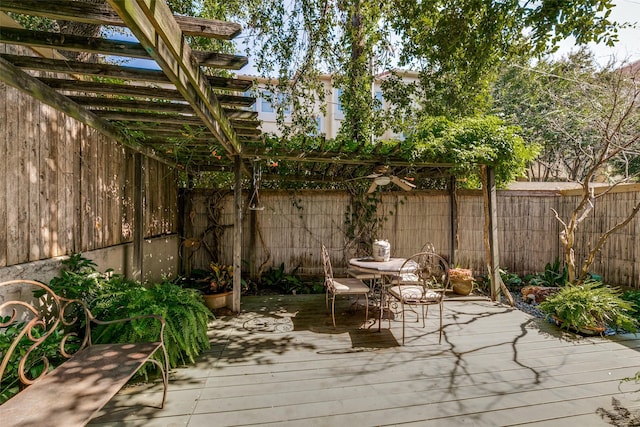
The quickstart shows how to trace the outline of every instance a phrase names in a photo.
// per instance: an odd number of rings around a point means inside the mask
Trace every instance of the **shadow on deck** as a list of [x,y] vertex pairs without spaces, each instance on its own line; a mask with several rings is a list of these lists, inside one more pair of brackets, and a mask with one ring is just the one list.
[[424,426],[471,425],[478,426],[517,425],[607,425],[597,411],[613,412],[612,398],[618,399],[634,413],[637,396],[635,383],[619,381],[640,371],[636,336],[618,336],[611,338],[585,338],[559,331],[555,326],[510,307],[481,300],[452,300],[445,303],[445,324],[442,344],[438,345],[437,308],[433,310],[425,328],[419,323],[408,323],[406,346],[400,346],[401,322],[384,320],[379,333],[374,310],[365,324],[363,308],[354,311],[345,298],[336,308],[336,329],[325,309],[324,295],[244,297],[241,314],[234,316],[220,316],[210,325],[211,349],[202,355],[196,365],[172,371],[167,407],[163,411],[139,405],[144,402],[152,402],[160,388],[156,385],[124,389],[92,424],[140,426],[169,425],[202,426],[244,425],[277,426],[367,426],[407,424]]

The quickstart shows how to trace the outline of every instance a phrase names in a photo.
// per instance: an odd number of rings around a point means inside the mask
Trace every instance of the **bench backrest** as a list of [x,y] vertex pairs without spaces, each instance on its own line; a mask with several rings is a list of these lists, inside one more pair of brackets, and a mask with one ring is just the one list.
[[[3,382],[3,377],[9,376],[9,372],[17,370],[17,377],[24,386],[32,384],[47,373],[52,367],[48,355],[54,352],[49,347],[55,344],[57,348],[55,354],[57,358],[67,359],[77,352],[91,344],[90,324],[93,318],[85,303],[81,301],[58,296],[46,285],[37,281],[23,280],[15,280],[0,283],[0,295],[7,299],[23,294],[25,287],[33,289],[34,297],[27,301],[23,299],[3,301],[0,305],[0,386]],[[40,346],[47,346],[48,352],[42,352]],[[42,369],[32,369],[38,364]]]

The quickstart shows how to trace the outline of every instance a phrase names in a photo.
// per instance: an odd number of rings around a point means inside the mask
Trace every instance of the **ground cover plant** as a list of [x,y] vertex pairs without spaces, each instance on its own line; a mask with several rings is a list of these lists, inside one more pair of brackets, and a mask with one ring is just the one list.
[[558,322],[560,327],[574,331],[594,330],[609,327],[616,331],[621,330],[635,333],[637,321],[631,315],[633,309],[631,303],[621,298],[621,293],[618,289],[606,286],[602,282],[590,280],[578,285],[568,284],[540,304],[540,309],[549,317]]
[[[515,307],[535,317],[544,318],[559,325],[564,329],[586,333],[591,328],[596,329],[603,334],[610,335],[620,332],[636,332],[640,319],[640,290],[630,290],[623,292],[602,282],[602,277],[593,273],[588,274],[589,280],[580,284],[572,284],[567,281],[567,269],[557,260],[552,263],[547,263],[543,272],[521,276],[501,269],[501,278],[515,298]],[[540,300],[523,298],[523,290],[529,286],[541,288]],[[482,278],[476,290],[488,296],[489,283],[487,278]],[[551,292],[546,292],[548,287]]]

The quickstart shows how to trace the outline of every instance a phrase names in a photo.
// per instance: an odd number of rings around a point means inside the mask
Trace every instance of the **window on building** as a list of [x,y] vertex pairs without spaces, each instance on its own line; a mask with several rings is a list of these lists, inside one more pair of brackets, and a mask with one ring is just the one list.
[[343,90],[342,89],[338,89],[337,91],[336,89],[336,108],[334,117],[336,120],[340,120],[344,119],[344,111],[342,103],[341,98],[343,94]]
[[279,94],[278,96],[278,100],[281,105],[282,105],[284,114],[287,115],[291,114],[291,107],[289,103],[286,103],[285,105],[286,99],[286,98],[284,94]]
[[261,112],[264,113],[274,113],[275,111],[273,106],[271,100],[273,97],[272,93],[269,91],[263,91],[260,98],[261,102]]
[[375,94],[375,99],[377,100],[375,108],[377,110],[382,110],[384,105],[384,100],[382,91],[376,91]]
[[342,89],[338,89],[336,93],[337,93],[337,100],[336,98],[337,110],[339,112],[343,112],[343,108],[342,104],[341,99],[343,92],[343,90]]

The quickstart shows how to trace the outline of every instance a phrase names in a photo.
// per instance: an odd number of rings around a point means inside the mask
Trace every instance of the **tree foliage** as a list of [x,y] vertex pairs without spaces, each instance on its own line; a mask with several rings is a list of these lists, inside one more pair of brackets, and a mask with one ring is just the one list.
[[[558,60],[545,60],[538,62],[535,66],[515,65],[506,69],[495,86],[495,112],[510,122],[521,126],[524,139],[543,145],[543,150],[534,169],[530,169],[530,177],[540,180],[558,180],[583,181],[592,165],[602,144],[604,120],[608,112],[627,109],[624,105],[633,100],[630,75],[625,81],[615,77],[613,64],[602,67],[598,66],[593,56],[588,50],[582,49]],[[625,176],[630,176],[634,170],[633,144],[620,152],[601,168],[600,173],[621,173]],[[633,136],[634,114],[630,111],[631,117],[621,122],[620,136],[626,139]],[[620,85],[617,90],[613,85]]]
[[568,270],[568,281],[578,283],[588,278],[588,271],[597,254],[612,233],[628,224],[640,209],[640,203],[636,203],[619,221],[606,230],[588,247],[583,260],[577,260],[575,252],[576,233],[583,221],[590,217],[599,199],[609,192],[596,189],[598,181],[614,185],[627,181],[636,181],[639,173],[635,168],[640,154],[640,74],[632,67],[615,68],[611,65],[601,68],[596,67],[593,57],[582,50],[557,62],[542,61],[534,67],[515,67],[507,71],[498,86],[496,98],[499,111],[509,120],[519,123],[530,140],[542,141],[545,149],[540,159],[544,171],[539,178],[555,177],[577,182],[581,185],[581,194],[573,210],[564,219],[554,210],[556,218],[561,224],[560,240],[564,249],[564,260]]
[[408,143],[414,143],[411,153],[428,153],[438,158],[440,162],[453,164],[452,173],[472,188],[478,188],[481,182],[478,165],[492,166],[495,170],[497,184],[504,185],[523,175],[528,165],[538,155],[538,145],[526,143],[518,133],[519,129],[505,124],[503,120],[494,116],[462,117],[454,121],[443,117],[426,117],[419,125],[415,133],[408,138]]
[[490,85],[502,65],[518,58],[531,58],[555,50],[560,41],[570,36],[574,37],[577,43],[582,45],[592,41],[603,41],[611,45],[617,39],[617,24],[609,20],[610,9],[614,6],[611,0],[564,1],[544,0],[535,2],[514,0],[492,1],[462,0],[444,0],[421,2],[410,0],[398,0],[396,9],[402,12],[392,16],[391,23],[402,40],[399,64],[420,68],[425,112],[434,115],[461,116],[474,114],[485,111],[490,104]]

